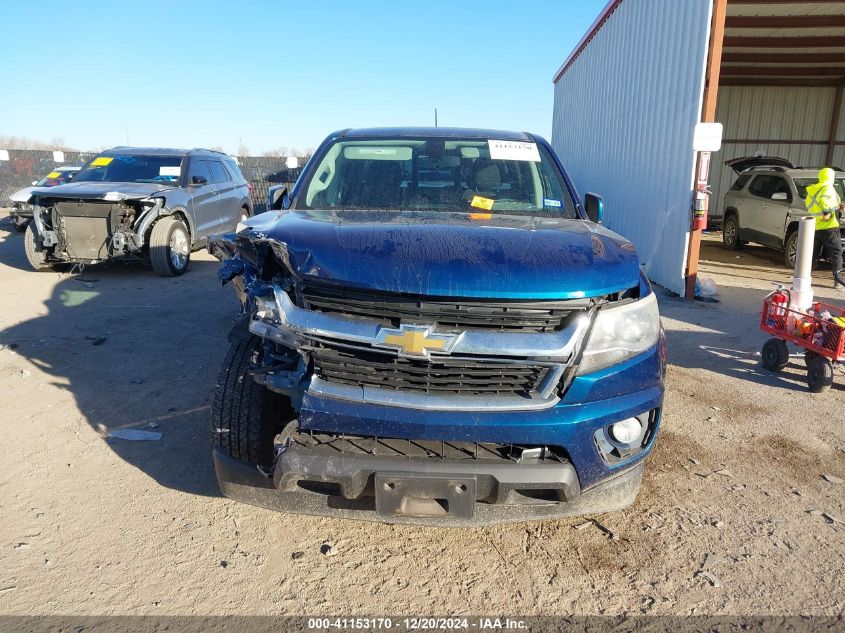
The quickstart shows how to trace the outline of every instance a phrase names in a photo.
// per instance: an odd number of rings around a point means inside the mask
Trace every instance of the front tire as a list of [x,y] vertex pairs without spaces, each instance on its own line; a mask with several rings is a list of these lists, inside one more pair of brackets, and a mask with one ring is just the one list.
[[150,258],[154,271],[161,276],[179,276],[187,270],[190,262],[190,234],[184,223],[175,216],[166,216],[156,222],[150,234]]
[[25,228],[24,243],[25,254],[29,264],[34,270],[39,271],[51,268],[47,259],[48,255],[41,242],[40,238],[37,234],[33,223],[29,223]]
[[798,235],[797,231],[794,231],[787,236],[784,246],[784,263],[787,268],[794,269],[796,260]]
[[767,340],[762,349],[762,363],[765,368],[771,371],[779,372],[785,368],[789,361],[789,355],[786,343],[782,340],[774,338]]
[[725,218],[723,226],[723,244],[730,250],[741,250],[744,244],[739,237],[739,223],[736,214],[730,214]]
[[211,431],[213,447],[231,457],[257,465],[267,470],[273,466],[273,439],[282,429],[285,417],[287,399],[258,384],[249,373],[250,368],[259,364],[262,356],[263,340],[256,336],[239,333],[233,337],[216,381],[213,397],[211,417]]
[[814,393],[820,393],[831,387],[833,383],[834,373],[833,365],[826,357],[818,356],[808,361],[808,366],[807,381],[810,391]]

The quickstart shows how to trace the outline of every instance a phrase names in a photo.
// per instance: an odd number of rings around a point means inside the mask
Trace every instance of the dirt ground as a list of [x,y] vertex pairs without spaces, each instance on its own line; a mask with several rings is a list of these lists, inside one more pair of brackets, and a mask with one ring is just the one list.
[[[546,521],[469,530],[403,527],[280,514],[231,502],[219,495],[211,463],[208,427],[210,392],[237,304],[231,291],[216,282],[216,261],[203,252],[195,254],[188,274],[178,279],[161,279],[142,266],[92,267],[80,275],[27,271],[22,238],[1,215],[0,224],[0,427],[5,438],[0,463],[0,604],[1,614],[471,614],[840,614],[845,606],[845,376],[840,369],[835,388],[820,396],[807,392],[803,360],[797,353],[784,373],[775,376],[759,367],[759,350],[766,337],[757,329],[759,303],[773,282],[790,279],[777,253],[751,247],[740,253],[727,252],[711,237],[703,249],[702,274],[716,280],[721,304],[685,303],[664,293],[660,300],[670,353],[665,419],[637,504],[625,512],[599,517],[615,539],[594,526],[575,530],[584,519]],[[161,441],[138,442],[106,437],[109,430],[132,428],[161,432]],[[820,270],[818,296],[833,298],[828,270]],[[337,555],[322,555],[322,544],[330,543]]]

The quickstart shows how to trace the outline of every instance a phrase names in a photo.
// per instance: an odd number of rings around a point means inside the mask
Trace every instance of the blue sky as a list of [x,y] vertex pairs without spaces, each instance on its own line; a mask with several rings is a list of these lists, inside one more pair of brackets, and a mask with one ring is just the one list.
[[365,1],[237,2],[66,0],[59,2],[3,2],[0,15],[6,37],[0,39],[0,135],[21,136],[43,141],[61,137],[67,145],[83,150],[125,144],[175,146],[219,146],[234,153],[242,142],[253,154],[282,147],[303,149],[316,146],[326,134],[338,128],[383,125],[431,125],[436,106],[440,124],[527,130],[550,136],[554,73],[603,7],[605,0],[471,0]]

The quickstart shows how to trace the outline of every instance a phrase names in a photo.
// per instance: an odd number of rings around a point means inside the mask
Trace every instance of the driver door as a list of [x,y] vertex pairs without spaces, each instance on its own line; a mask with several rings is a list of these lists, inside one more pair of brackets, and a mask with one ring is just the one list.
[[[767,235],[773,243],[778,243],[783,240],[786,223],[793,200],[792,190],[787,179],[781,176],[770,176],[770,195],[768,200],[762,201],[760,208],[757,222],[759,231]],[[772,199],[774,197],[780,199]]]
[[192,189],[191,202],[195,225],[197,234],[194,238],[204,238],[220,229],[220,218],[217,188],[206,160],[192,158],[189,168],[188,177],[188,186]]

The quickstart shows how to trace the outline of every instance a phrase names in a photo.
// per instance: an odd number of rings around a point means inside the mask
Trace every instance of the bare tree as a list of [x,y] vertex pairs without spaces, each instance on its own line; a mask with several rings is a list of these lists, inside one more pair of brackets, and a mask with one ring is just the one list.
[[22,149],[45,150],[77,151],[76,149],[66,145],[64,139],[55,137],[49,142],[38,141],[27,137],[22,137],[6,135],[0,135],[0,147],[7,149]]

